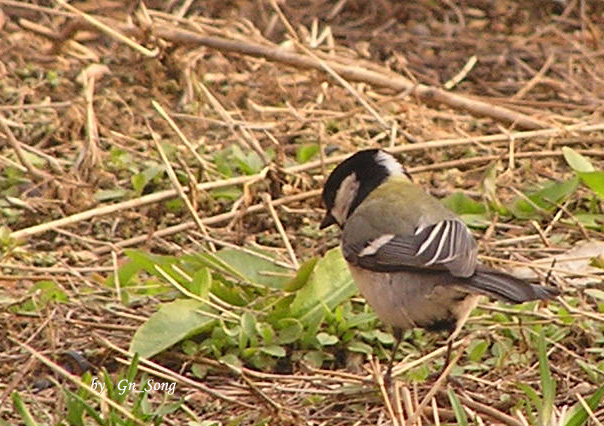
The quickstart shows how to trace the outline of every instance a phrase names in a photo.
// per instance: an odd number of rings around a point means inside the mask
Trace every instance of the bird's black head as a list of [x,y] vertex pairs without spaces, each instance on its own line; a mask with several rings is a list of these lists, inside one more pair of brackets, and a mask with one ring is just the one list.
[[337,224],[342,227],[350,215],[367,196],[390,176],[408,174],[399,162],[391,155],[378,149],[371,149],[358,152],[344,161],[335,168],[325,183],[322,196],[327,211],[320,227],[322,229],[333,224]]

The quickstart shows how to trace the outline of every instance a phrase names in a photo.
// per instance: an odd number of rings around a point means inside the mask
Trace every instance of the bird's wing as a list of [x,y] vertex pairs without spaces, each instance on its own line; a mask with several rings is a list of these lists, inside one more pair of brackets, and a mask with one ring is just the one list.
[[360,267],[378,272],[394,272],[413,269],[446,270],[454,276],[463,277],[469,277],[474,273],[476,266],[477,244],[465,225],[459,219],[448,219],[426,226],[417,228],[413,234],[408,235],[386,234],[377,235],[373,238],[356,238],[344,230],[342,242],[343,254],[347,261]]

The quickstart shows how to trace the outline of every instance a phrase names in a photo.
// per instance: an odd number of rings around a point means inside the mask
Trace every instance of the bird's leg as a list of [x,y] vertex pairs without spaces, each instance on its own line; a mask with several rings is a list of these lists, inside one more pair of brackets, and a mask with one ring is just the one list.
[[391,356],[386,372],[384,376],[384,382],[387,388],[389,388],[392,379],[391,375],[396,353],[399,346],[402,340],[403,334],[403,330],[399,328],[393,328],[393,332],[395,339],[395,343],[393,347],[391,352]]
[[429,380],[433,380],[435,381],[439,379],[445,372],[446,369],[450,363],[451,359],[452,349],[453,343],[453,339],[448,339],[447,342],[447,349],[444,363],[439,372],[437,372],[430,374],[429,379]]

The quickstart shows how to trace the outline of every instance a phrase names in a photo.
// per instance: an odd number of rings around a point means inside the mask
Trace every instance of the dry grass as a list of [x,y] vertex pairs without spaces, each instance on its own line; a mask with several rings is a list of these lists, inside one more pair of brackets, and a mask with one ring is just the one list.
[[[39,280],[54,280],[69,296],[69,303],[51,304],[28,316],[0,309],[0,417],[16,423],[20,419],[10,404],[10,393],[17,388],[33,410],[46,413],[48,424],[61,421],[62,400],[56,387],[33,394],[29,387],[48,371],[41,361],[43,355],[62,365],[65,351],[82,351],[95,366],[114,371],[127,357],[118,348],[127,348],[135,330],[154,309],[155,300],[141,306],[123,306],[103,282],[121,262],[123,247],[137,247],[151,252],[177,255],[195,249],[204,238],[215,243],[267,247],[293,265],[336,244],[336,240],[315,231],[320,215],[318,192],[327,167],[362,146],[391,148],[433,193],[442,196],[459,189],[478,196],[485,169],[492,164],[498,165],[497,194],[505,203],[529,184],[571,175],[559,148],[568,145],[590,157],[597,169],[604,170],[604,72],[604,3],[586,0],[519,2],[470,0],[462,7],[453,2],[342,1],[166,2],[149,2],[145,8],[104,2],[73,4],[96,20],[85,19],[62,2],[0,2],[0,168],[14,172],[0,174],[0,218],[10,230],[0,262],[0,281],[7,308],[29,299],[28,289]],[[158,359],[197,418],[225,421],[239,415],[245,425],[272,418],[271,424],[393,424],[401,405],[415,412],[422,405],[425,423],[455,421],[443,384],[422,404],[432,385],[399,383],[392,401],[376,391],[372,362],[364,360],[347,369],[317,370],[297,364],[292,375],[230,369],[210,359],[193,360],[213,368],[202,383],[192,378],[189,369],[192,360],[176,350]],[[573,299],[569,314],[591,321],[589,327],[573,326],[561,343],[551,346],[550,363],[558,384],[557,410],[564,410],[595,389],[576,359],[602,366],[602,356],[588,351],[601,346],[604,317],[561,270],[550,278]],[[602,233],[567,224],[581,200],[580,194],[557,215],[543,222],[495,223],[482,234],[483,253],[494,260],[528,263],[566,250],[580,240],[600,240]],[[524,396],[515,383],[538,383],[538,366],[528,363],[461,375],[463,388],[455,388],[464,406],[490,424],[522,425],[525,420],[511,408]],[[190,182],[189,188],[174,189],[169,180],[147,184],[143,194],[97,202],[98,190],[132,189],[130,177],[152,163],[161,163],[154,139],[169,151],[170,165]],[[265,161],[259,173],[223,179],[212,162],[213,155],[233,144]],[[494,324],[487,314],[502,308],[490,305],[471,320],[465,344],[483,327],[494,333],[519,324]],[[295,160],[299,146],[318,142],[326,156],[301,165]],[[210,190],[239,187],[243,195],[233,204],[207,197]],[[166,202],[185,193],[200,217],[196,222],[185,209],[175,212]],[[543,308],[531,314],[531,321],[559,322],[553,311]],[[180,409],[170,421],[183,425],[188,412]],[[129,154],[126,165],[115,160],[117,150]],[[590,422],[604,422],[604,410],[598,410]],[[442,353],[431,348],[421,352],[429,359]]]

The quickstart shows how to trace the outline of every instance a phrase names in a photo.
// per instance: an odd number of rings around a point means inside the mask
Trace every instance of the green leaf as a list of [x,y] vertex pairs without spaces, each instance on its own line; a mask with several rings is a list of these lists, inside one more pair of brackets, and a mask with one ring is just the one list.
[[600,197],[604,199],[604,171],[596,171],[592,172],[582,172],[578,173],[579,176],[584,184]]
[[542,217],[544,214],[548,214],[556,209],[556,204],[560,204],[576,190],[579,181],[578,177],[575,176],[565,181],[559,182],[549,181],[543,184],[539,190],[531,192],[527,192],[524,196],[519,196],[515,199],[510,207],[511,212],[519,219],[533,219]]
[[352,352],[356,352],[361,353],[368,355],[373,354],[373,347],[363,342],[357,341],[353,341],[347,345],[347,349]]
[[250,346],[255,346],[256,328],[256,318],[249,312],[244,312],[241,317],[241,331],[239,335],[239,349],[242,350],[248,346],[248,342],[250,342]]
[[291,314],[299,319],[306,325],[315,324],[323,319],[326,309],[331,310],[344,301],[356,294],[358,290],[349,273],[348,268],[339,248],[334,248],[326,253],[324,257],[317,262],[309,282],[297,292],[296,296],[290,307]]
[[237,165],[242,172],[248,175],[256,174],[260,172],[264,166],[263,161],[257,153],[252,151],[245,153],[236,145],[232,145],[231,149],[232,149],[233,156],[236,161]]
[[589,266],[591,266],[597,268],[604,269],[604,255],[600,255],[593,257],[590,259]]
[[179,299],[163,305],[136,331],[130,346],[130,352],[138,352],[141,358],[149,358],[179,342],[195,334],[214,323],[215,319],[202,313],[202,309],[208,309],[205,303],[189,299]]
[[116,188],[118,189],[114,189],[100,190],[95,192],[94,197],[96,201],[102,202],[113,201],[125,198],[130,192],[125,189]]
[[[584,227],[596,230],[604,230],[604,214],[584,213],[574,213],[574,218]],[[572,219],[566,219],[561,221],[566,224],[574,225],[577,223]]]
[[279,344],[290,344],[300,339],[303,333],[303,327],[302,323],[298,320],[294,318],[286,318],[279,321],[279,325],[281,328],[278,332],[278,340]]
[[379,342],[383,344],[390,345],[394,344],[395,343],[395,339],[393,335],[389,333],[382,332],[381,330],[376,330],[376,336]]
[[537,411],[541,411],[543,406],[542,401],[537,392],[530,385],[523,383],[518,383],[517,385],[519,389],[523,391],[529,399]]
[[317,340],[321,346],[328,346],[336,344],[339,341],[338,337],[324,332],[321,332],[316,335]]
[[326,353],[322,351],[310,351],[305,353],[303,357],[304,361],[313,367],[317,368],[321,368],[324,362],[328,357]]
[[302,264],[299,268],[297,273],[295,277],[286,283],[283,288],[285,291],[292,292],[296,291],[303,287],[308,281],[319,259],[318,257],[313,257]]
[[20,416],[22,420],[26,426],[37,426],[38,424],[34,419],[28,409],[26,405],[23,401],[20,395],[17,391],[12,391],[11,398],[16,411]]
[[260,351],[271,356],[282,358],[286,356],[286,352],[284,348],[280,346],[276,345],[271,345],[269,346],[262,347],[261,346]]
[[236,355],[232,354],[228,354],[220,358],[220,361],[226,364],[231,365],[236,367],[240,367],[244,365],[243,364],[239,358]]
[[63,302],[68,302],[69,298],[67,294],[53,281],[40,281],[35,284],[29,289],[28,294],[37,294],[40,303],[45,304],[50,301]]
[[221,199],[229,201],[235,201],[241,197],[243,193],[239,187],[233,186],[224,187],[215,189],[210,191],[210,194],[212,198],[219,200]]
[[275,337],[275,332],[271,324],[267,322],[256,322],[256,331],[258,335],[262,337],[263,342],[265,346],[273,344]]
[[553,377],[552,377],[547,356],[547,349],[543,330],[541,330],[538,342],[538,350],[539,368],[541,383],[541,390],[543,402],[543,406],[540,415],[541,424],[548,425],[551,423],[554,406],[556,391],[556,383]]
[[299,147],[296,156],[298,164],[302,164],[307,162],[314,158],[319,152],[319,145],[315,143],[310,144],[304,144]]
[[463,222],[469,227],[474,228],[484,229],[491,225],[492,223],[491,219],[490,219],[488,214],[465,214],[459,215]]
[[488,348],[489,343],[485,340],[476,340],[478,341],[473,341],[470,345],[467,350],[469,359],[474,362],[478,362],[482,359]]
[[96,423],[101,425],[105,423],[103,419],[99,414],[96,407],[94,407],[87,401],[83,397],[64,388],[63,391],[67,396],[67,421],[70,426],[83,425],[85,424],[83,420],[83,413],[84,409],[86,412]]
[[188,283],[181,274],[173,270],[172,265],[178,263],[179,259],[173,256],[167,256],[155,255],[139,250],[125,250],[126,256],[132,260],[137,265],[139,269],[142,269],[149,274],[158,278],[162,281],[165,281],[165,277],[159,272],[157,268],[161,269],[173,279],[182,285],[186,285]]
[[142,172],[136,174],[131,177],[131,184],[136,194],[138,195],[142,194],[144,188],[148,181],[147,180],[144,174]]
[[604,171],[596,171],[594,167],[588,158],[568,147],[563,147],[562,149],[564,157],[569,166],[574,170],[581,179],[582,182],[599,196],[604,199]]
[[227,248],[220,250],[214,254],[206,253],[199,255],[199,259],[212,269],[222,271],[246,282],[277,289],[283,289],[287,282],[291,281],[291,271],[284,267],[280,266],[268,259],[236,249]]
[[[576,403],[573,407],[567,416],[565,422],[564,420],[563,426],[580,426],[585,424],[589,416],[587,412],[581,403]],[[592,396],[586,399],[587,404],[593,412],[598,411],[599,404],[604,396],[604,385],[601,385]]]
[[456,419],[459,426],[469,426],[468,419],[465,410],[462,405],[457,396],[453,390],[449,388],[447,392],[452,407],[455,414]]
[[195,272],[192,278],[191,282],[187,283],[185,286],[190,292],[200,297],[200,298],[207,299],[212,285],[212,276],[210,271],[208,267],[203,267]]
[[444,198],[442,202],[447,208],[451,210],[455,213],[459,215],[468,214],[483,214],[487,212],[486,208],[484,204],[473,200],[462,192],[456,192]]
[[579,172],[592,172],[595,170],[589,159],[577,152],[571,148],[566,146],[562,148],[563,155],[567,163],[574,171]]

